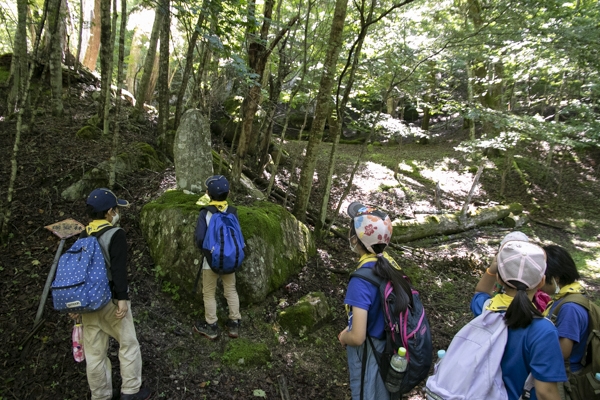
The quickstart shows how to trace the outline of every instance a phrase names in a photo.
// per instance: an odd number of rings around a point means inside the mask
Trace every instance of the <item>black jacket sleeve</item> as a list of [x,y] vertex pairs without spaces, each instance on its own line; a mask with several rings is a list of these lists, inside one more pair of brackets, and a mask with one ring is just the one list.
[[127,251],[128,249],[126,237],[124,230],[120,229],[112,236],[109,250],[111,262],[112,285],[113,295],[116,300],[129,300],[128,293],[127,264]]

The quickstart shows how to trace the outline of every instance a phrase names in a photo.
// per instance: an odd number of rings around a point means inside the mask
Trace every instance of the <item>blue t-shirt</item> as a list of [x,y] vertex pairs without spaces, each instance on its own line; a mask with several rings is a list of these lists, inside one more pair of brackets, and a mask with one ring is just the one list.
[[[503,380],[507,390],[509,400],[517,400],[521,396],[525,382],[530,372],[536,380],[544,382],[562,382],[567,380],[564,364],[558,338],[558,332],[552,322],[544,318],[535,318],[527,328],[509,329],[507,342],[501,364]],[[479,292],[472,298],[471,309],[477,316],[482,313],[484,303],[492,296],[486,293]],[[537,399],[534,387],[531,392],[531,400]]]
[[[363,279],[358,277],[352,277],[348,284],[347,291],[344,303],[353,307],[357,307],[368,311],[367,318],[367,335],[379,339],[385,339],[384,322],[384,317],[381,305],[381,300],[378,287]],[[372,268],[376,262],[370,262],[365,264],[360,268]],[[350,315],[348,323],[349,329],[352,330],[352,315]]]
[[[574,343],[571,354],[569,358],[571,371],[575,372],[582,369],[581,361],[585,353],[589,331],[589,316],[587,310],[580,305],[570,302],[564,304],[559,311],[555,324],[558,331],[559,338],[566,338],[572,340]],[[563,301],[561,300],[552,305],[549,316],[553,313],[555,307]]]

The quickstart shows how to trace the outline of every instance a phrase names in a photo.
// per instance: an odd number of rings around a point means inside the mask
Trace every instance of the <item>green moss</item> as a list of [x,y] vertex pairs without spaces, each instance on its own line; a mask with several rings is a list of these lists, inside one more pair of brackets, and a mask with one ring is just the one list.
[[139,150],[138,159],[138,166],[141,168],[145,168],[150,170],[159,172],[165,168],[164,163],[160,161],[158,156],[154,148],[150,144],[143,142],[139,142],[135,144],[135,149]]
[[76,137],[83,139],[98,139],[100,136],[101,132],[98,128],[94,126],[87,125],[83,127],[76,133]]
[[298,303],[278,313],[278,320],[280,325],[287,331],[295,335],[304,336],[308,333],[313,331],[329,313],[326,296],[321,292],[313,292],[300,299]]
[[159,212],[166,209],[179,209],[185,212],[192,211],[199,212],[200,208],[196,203],[198,199],[198,195],[188,194],[178,190],[168,190],[159,198],[145,205],[144,208],[147,211],[155,211]]
[[245,339],[241,338],[239,339],[230,341],[227,345],[224,353],[221,359],[223,363],[230,366],[247,367],[264,366],[272,360],[271,353],[268,347],[265,343],[255,343]]
[[280,222],[284,217],[285,209],[273,203],[262,201],[257,201],[250,207],[242,206],[238,207],[238,217],[243,228],[244,237],[263,236],[267,242],[276,242],[274,239],[282,235]]
[[6,69],[2,68],[0,68],[0,82],[7,82],[10,75],[10,71]]

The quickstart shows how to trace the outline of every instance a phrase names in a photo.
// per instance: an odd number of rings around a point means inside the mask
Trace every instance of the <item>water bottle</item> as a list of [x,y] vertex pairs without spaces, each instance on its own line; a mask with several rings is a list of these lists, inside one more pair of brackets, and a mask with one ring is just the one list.
[[400,347],[397,353],[392,356],[390,362],[390,367],[388,370],[386,381],[384,382],[386,387],[389,392],[394,393],[398,392],[407,367],[406,348]]
[[596,373],[595,376],[595,380],[599,382],[600,382],[600,373]]
[[434,374],[438,373],[437,372],[437,370],[442,360],[445,355],[446,351],[442,349],[440,351],[439,349],[437,353],[438,359],[439,360],[435,363],[434,368]]
[[85,355],[83,349],[83,325],[76,323],[73,327],[72,333],[73,353],[74,358],[76,362],[81,362],[85,360]]

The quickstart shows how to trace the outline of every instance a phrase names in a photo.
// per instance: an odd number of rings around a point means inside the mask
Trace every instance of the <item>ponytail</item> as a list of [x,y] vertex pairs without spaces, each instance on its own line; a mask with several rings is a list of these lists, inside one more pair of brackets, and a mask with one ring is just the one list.
[[374,266],[373,269],[374,274],[392,283],[394,290],[396,301],[394,305],[394,313],[398,314],[405,311],[408,307],[413,305],[412,290],[408,282],[401,271],[393,267],[383,254],[386,244],[377,244],[371,246],[377,253],[377,261]]
[[542,315],[532,303],[527,294],[528,289],[526,285],[520,282],[514,281],[509,281],[509,283],[517,289],[517,292],[513,300],[507,310],[505,316],[505,322],[508,327],[513,329],[524,328],[530,325],[533,320],[534,316],[542,317]]

